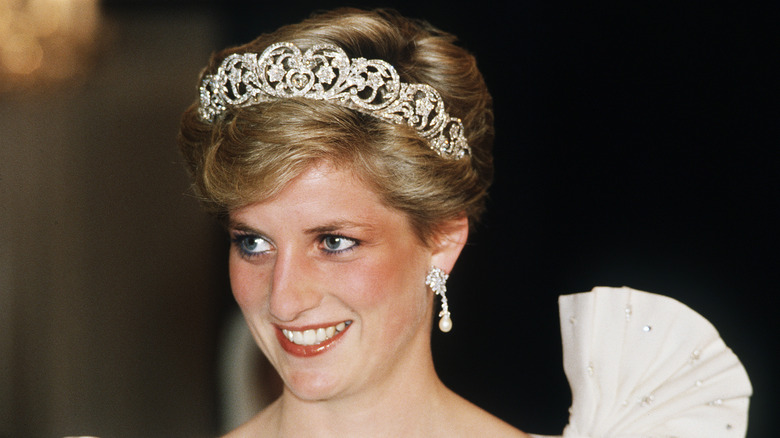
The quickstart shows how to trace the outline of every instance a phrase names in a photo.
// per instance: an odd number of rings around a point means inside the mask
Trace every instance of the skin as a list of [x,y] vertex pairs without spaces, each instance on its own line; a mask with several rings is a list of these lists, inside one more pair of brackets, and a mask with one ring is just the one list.
[[[435,372],[430,349],[430,334],[434,296],[423,283],[431,265],[450,272],[467,238],[468,224],[465,218],[451,222],[432,245],[426,246],[417,238],[404,214],[384,206],[376,195],[350,173],[324,164],[311,168],[292,181],[276,197],[235,210],[230,215],[230,277],[234,294],[257,343],[284,380],[283,395],[274,403],[228,437],[305,437],[490,436],[528,436],[454,394],[442,384]],[[280,328],[295,330],[333,325],[348,321],[348,329],[323,354],[301,358],[286,351],[277,336]]]

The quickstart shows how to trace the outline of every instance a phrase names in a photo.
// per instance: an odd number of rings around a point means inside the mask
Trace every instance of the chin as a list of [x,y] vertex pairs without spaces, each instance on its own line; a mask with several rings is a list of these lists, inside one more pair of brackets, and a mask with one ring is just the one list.
[[294,371],[286,375],[284,379],[285,386],[285,390],[301,400],[314,401],[330,399],[335,397],[340,393],[339,388],[339,379],[334,375],[320,371]]

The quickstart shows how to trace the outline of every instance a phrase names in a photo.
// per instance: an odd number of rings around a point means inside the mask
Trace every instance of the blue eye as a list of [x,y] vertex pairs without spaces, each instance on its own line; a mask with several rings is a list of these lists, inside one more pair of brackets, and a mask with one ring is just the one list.
[[261,237],[254,235],[237,235],[233,237],[233,243],[244,256],[253,256],[266,253],[274,249],[268,241]]
[[354,248],[358,243],[356,240],[336,235],[329,235],[323,237],[321,241],[325,251],[331,253],[337,253],[350,250]]

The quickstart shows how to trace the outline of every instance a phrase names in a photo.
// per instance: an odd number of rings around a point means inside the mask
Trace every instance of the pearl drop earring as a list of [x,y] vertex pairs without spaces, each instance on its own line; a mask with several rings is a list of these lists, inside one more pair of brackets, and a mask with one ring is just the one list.
[[446,281],[449,276],[441,269],[435,266],[428,271],[425,283],[429,286],[433,292],[441,297],[441,303],[442,309],[439,314],[440,318],[439,325],[440,330],[445,333],[450,331],[452,327],[452,322],[448,306],[446,295]]

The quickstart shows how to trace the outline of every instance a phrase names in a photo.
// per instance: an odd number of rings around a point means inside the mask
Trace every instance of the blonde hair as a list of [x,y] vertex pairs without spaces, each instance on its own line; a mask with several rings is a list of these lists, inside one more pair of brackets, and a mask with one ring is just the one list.
[[214,73],[223,59],[232,53],[261,52],[272,43],[283,41],[292,42],[303,50],[319,43],[330,43],[341,47],[349,56],[385,60],[395,67],[403,82],[428,84],[440,92],[449,115],[461,118],[472,154],[460,160],[450,160],[439,157],[413,128],[389,123],[333,103],[299,98],[282,100],[229,110],[224,118],[208,123],[199,117],[196,101],[183,115],[179,137],[179,146],[194,180],[194,189],[209,211],[224,217],[232,210],[270,197],[282,190],[287,183],[313,165],[325,162],[337,168],[349,169],[377,193],[386,205],[406,213],[419,238],[426,244],[442,224],[465,214],[473,225],[484,209],[485,197],[493,176],[492,157],[493,126],[492,101],[472,55],[454,44],[455,38],[422,21],[408,19],[391,10],[366,11],[344,8],[316,15],[300,23],[283,27],[272,33],[262,35],[250,43],[216,53],[201,76]]

